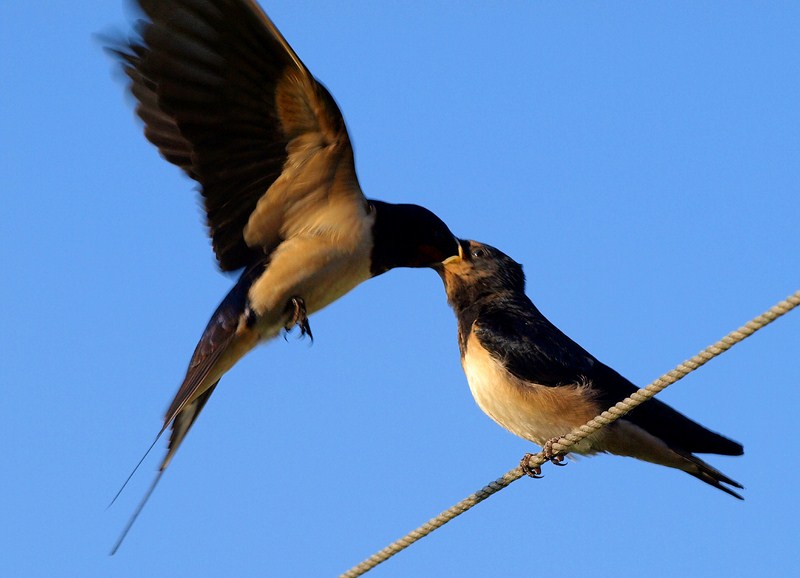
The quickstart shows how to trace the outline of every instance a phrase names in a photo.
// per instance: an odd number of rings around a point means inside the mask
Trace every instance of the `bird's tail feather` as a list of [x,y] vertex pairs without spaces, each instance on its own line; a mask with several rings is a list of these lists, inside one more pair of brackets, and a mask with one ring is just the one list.
[[684,454],[680,454],[686,459],[688,463],[684,471],[704,482],[738,499],[743,500],[742,496],[725,485],[740,489],[745,489],[742,485],[711,466],[702,460],[691,454]]

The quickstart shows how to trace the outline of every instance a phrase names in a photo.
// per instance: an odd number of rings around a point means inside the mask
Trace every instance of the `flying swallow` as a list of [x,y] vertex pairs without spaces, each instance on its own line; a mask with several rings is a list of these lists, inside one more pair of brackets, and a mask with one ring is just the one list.
[[[544,447],[583,424],[639,389],[614,370],[599,361],[567,336],[542,315],[525,293],[525,279],[521,265],[497,249],[472,241],[461,241],[461,253],[434,267],[443,279],[448,299],[457,317],[459,346],[463,368],[471,391],[479,407],[497,423],[514,434]],[[743,446],[709,430],[656,399],[651,399],[616,421],[572,447],[569,452],[586,455],[606,452],[631,457],[681,470],[739,499],[740,495],[723,484],[737,488],[742,486],[694,455],[698,453],[743,455]]]
[[199,184],[214,252],[222,272],[242,271],[238,280],[212,316],[194,352],[183,381],[165,415],[159,436],[171,427],[168,451],[146,500],[223,375],[252,348],[295,326],[310,334],[307,316],[330,304],[362,282],[396,267],[425,267],[458,253],[458,241],[442,220],[424,207],[366,199],[358,183],[350,139],[341,113],[329,91],[314,78],[272,22],[254,1],[242,0],[138,0],[143,17],[138,23],[136,38],[118,42],[110,50],[121,62],[147,138],[163,156]]

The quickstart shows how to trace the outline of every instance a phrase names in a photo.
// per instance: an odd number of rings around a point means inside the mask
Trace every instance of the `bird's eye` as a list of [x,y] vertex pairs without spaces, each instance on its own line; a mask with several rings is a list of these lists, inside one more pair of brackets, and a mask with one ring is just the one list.
[[485,257],[487,253],[486,253],[485,249],[481,248],[476,248],[471,251],[471,254],[473,258],[477,258],[479,259]]

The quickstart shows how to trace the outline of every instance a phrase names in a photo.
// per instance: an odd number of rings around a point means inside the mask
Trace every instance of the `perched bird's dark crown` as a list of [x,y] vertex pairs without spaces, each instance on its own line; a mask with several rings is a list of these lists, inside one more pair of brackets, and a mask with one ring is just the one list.
[[476,311],[488,303],[494,303],[501,300],[524,298],[525,278],[521,265],[496,248],[473,241],[460,240],[460,257],[447,260],[436,268],[444,282],[449,302],[457,312],[472,310]]
[[462,241],[462,254],[465,261],[471,262],[475,271],[483,275],[476,275],[488,285],[492,285],[496,290],[504,289],[525,292],[525,278],[522,265],[501,251],[494,247],[474,241]]

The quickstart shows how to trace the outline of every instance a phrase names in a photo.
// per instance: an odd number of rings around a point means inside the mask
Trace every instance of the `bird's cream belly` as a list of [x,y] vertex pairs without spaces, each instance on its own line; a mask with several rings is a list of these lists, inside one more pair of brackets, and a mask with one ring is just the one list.
[[272,259],[265,273],[254,283],[249,292],[250,304],[260,317],[259,330],[266,339],[279,331],[291,314],[288,304],[293,297],[303,298],[308,315],[320,310],[345,294],[370,277],[370,255],[360,244],[353,250],[316,237],[301,237],[284,242],[273,254]]
[[[588,387],[584,384],[553,387],[525,382],[509,373],[472,338],[469,343],[463,364],[471,392],[479,407],[497,423],[514,434],[540,445],[553,438],[562,436],[584,423],[599,413]],[[593,453],[592,438],[571,450],[578,453]]]

